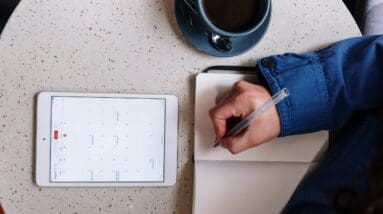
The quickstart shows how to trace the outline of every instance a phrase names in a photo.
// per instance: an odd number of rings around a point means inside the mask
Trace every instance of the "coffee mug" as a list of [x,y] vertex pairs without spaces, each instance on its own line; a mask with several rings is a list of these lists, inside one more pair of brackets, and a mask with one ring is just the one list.
[[[232,48],[232,44],[231,39],[234,38],[246,36],[257,30],[265,21],[271,10],[271,0],[183,0],[185,4],[190,10],[190,17],[189,22],[197,22],[202,26],[203,30],[207,35],[212,46],[219,51],[224,52],[229,52]],[[192,26],[193,26],[193,23],[188,23]]]

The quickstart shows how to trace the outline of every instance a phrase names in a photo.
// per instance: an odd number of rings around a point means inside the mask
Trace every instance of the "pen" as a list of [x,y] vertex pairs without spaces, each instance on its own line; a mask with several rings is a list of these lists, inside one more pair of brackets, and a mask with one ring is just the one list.
[[[237,124],[225,134],[223,138],[230,136],[235,136],[247,127],[257,118],[272,107],[276,105],[278,103],[283,100],[288,96],[289,96],[289,92],[287,88],[284,88],[275,94],[259,108],[244,119]],[[218,146],[221,142],[222,138],[220,139],[216,139],[214,143],[214,148]]]

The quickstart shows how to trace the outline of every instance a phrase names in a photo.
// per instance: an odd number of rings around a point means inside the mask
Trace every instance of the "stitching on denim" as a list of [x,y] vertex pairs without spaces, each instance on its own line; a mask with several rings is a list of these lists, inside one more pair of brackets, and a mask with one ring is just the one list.
[[[288,97],[287,99],[280,103],[279,102],[279,106],[278,110],[280,111],[281,121],[281,136],[285,136],[287,132],[288,133],[291,132],[291,112],[289,108],[290,105],[288,103]],[[281,89],[281,88],[278,81],[277,82],[277,78],[273,78],[273,75],[271,74],[272,70],[272,68],[269,69],[264,67],[260,64],[260,69],[264,76],[271,89],[273,90],[273,89],[277,91]]]
[[326,80],[322,64],[320,62],[319,58],[314,51],[313,53],[312,51],[311,58],[313,62],[314,62],[313,67],[316,67],[317,71],[319,71],[320,72],[316,72],[316,76],[321,79],[318,82],[321,88],[325,93],[323,93],[325,102],[325,110],[324,108],[325,113],[324,117],[325,117],[327,121],[326,125],[328,125],[330,121],[329,108],[329,92],[326,84]]

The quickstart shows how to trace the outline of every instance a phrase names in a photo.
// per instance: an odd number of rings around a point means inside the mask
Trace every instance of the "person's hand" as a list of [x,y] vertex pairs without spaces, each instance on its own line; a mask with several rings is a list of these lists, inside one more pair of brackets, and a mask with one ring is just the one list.
[[[271,98],[270,93],[262,86],[252,84],[245,81],[240,81],[235,83],[229,96],[216,106],[210,110],[209,114],[214,126],[215,132],[217,139],[221,139],[228,130],[228,120],[231,118],[239,118],[242,120],[262,105]],[[228,149],[231,153],[235,154],[250,148],[257,146],[278,136],[281,131],[280,118],[275,106],[267,111],[253,122],[248,128],[236,136],[223,138],[221,142],[223,147]]]

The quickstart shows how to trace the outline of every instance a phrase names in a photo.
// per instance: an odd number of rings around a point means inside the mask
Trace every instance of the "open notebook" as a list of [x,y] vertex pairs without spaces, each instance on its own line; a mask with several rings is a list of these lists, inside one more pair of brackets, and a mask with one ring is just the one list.
[[307,171],[327,148],[328,132],[324,131],[309,134],[279,138],[234,156],[222,147],[212,148],[215,139],[214,130],[207,113],[215,104],[217,100],[229,91],[235,82],[243,79],[256,83],[256,75],[246,74],[201,73],[197,75],[196,82],[195,115],[195,134],[194,157],[195,161],[193,213],[197,214],[212,213],[279,213],[287,202],[289,198]]

